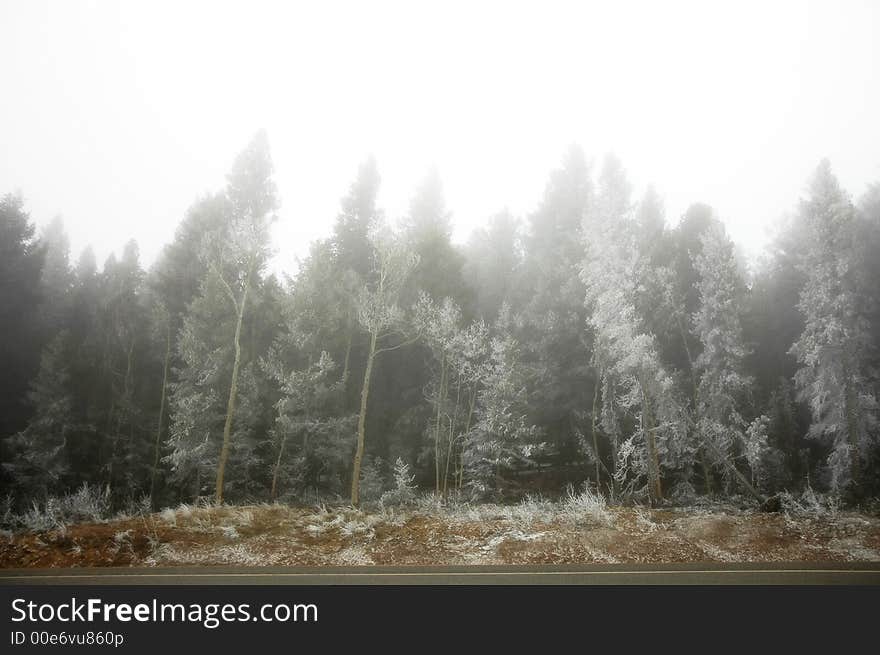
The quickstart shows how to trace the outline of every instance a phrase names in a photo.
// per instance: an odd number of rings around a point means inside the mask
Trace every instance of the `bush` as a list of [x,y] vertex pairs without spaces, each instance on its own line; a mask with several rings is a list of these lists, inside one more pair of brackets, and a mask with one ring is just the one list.
[[367,503],[367,504],[379,501],[385,488],[383,470],[383,463],[381,458],[377,457],[366,460],[362,468],[359,492],[360,500],[362,504]]
[[84,483],[76,492],[61,497],[49,496],[43,504],[34,501],[30,509],[19,515],[12,515],[8,510],[4,514],[4,524],[14,529],[23,529],[35,532],[44,531],[84,522],[103,522],[109,517],[111,507],[109,487],[102,488]]
[[382,507],[409,505],[414,503],[416,499],[416,487],[413,483],[415,476],[410,474],[408,464],[398,457],[394,466],[394,478],[395,488],[382,494],[379,502]]
[[568,494],[563,503],[562,512],[565,517],[576,523],[590,523],[609,526],[613,523],[613,516],[607,509],[605,498],[601,493],[593,493],[586,484],[580,494],[575,493],[573,488],[569,487]]
[[832,495],[825,495],[817,493],[809,485],[798,497],[786,491],[778,495],[782,510],[787,514],[798,517],[815,518],[821,518],[836,515],[839,510],[839,499]]

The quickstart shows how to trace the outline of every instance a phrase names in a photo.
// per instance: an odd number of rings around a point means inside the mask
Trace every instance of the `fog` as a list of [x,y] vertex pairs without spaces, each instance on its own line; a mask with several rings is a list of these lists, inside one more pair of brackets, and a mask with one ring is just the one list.
[[538,205],[547,176],[569,144],[577,141],[596,162],[609,150],[620,156],[638,192],[652,182],[665,200],[667,222],[674,224],[690,202],[703,201],[714,206],[737,242],[754,255],[768,241],[767,226],[789,210],[819,158],[829,157],[844,187],[856,195],[880,175],[880,85],[878,78],[880,10],[875,2],[773,3],[628,2],[586,3],[325,2],[321,3],[17,2],[0,2],[0,66],[4,99],[0,106],[0,190],[21,189],[33,218],[40,226],[61,213],[71,238],[72,256],[91,243],[100,261],[133,237],[139,242],[143,264],[151,263],[197,195],[221,187],[234,156],[259,127],[268,129],[282,206],[274,234],[276,270],[292,271],[312,240],[328,234],[341,197],[366,155],[375,154],[382,177],[380,204],[392,220],[405,214],[411,192],[432,165],[440,171],[458,242],[503,206],[524,217]]

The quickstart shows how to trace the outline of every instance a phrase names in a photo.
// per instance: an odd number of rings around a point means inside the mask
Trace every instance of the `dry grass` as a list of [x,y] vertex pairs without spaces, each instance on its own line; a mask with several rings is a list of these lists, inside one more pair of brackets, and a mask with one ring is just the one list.
[[535,497],[516,505],[461,505],[444,507],[435,499],[423,500],[409,509],[391,508],[371,513],[351,508],[295,508],[279,504],[209,507],[182,506],[139,517],[0,536],[0,567],[229,565],[252,566],[505,564],[655,562],[880,561],[880,518],[826,507],[812,513],[802,506],[779,514],[765,514],[723,506],[687,510],[607,507],[601,498],[586,492],[572,494],[558,503]]

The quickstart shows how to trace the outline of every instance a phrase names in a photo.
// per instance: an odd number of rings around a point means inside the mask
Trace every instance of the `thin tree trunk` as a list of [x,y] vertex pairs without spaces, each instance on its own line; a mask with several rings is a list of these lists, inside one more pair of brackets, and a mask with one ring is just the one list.
[[151,504],[155,509],[155,501],[154,497],[156,477],[159,463],[161,438],[162,430],[164,419],[168,373],[170,357],[170,322],[166,327],[166,347],[163,370],[163,378],[161,390],[160,407],[154,449],[154,457],[151,475],[150,490],[150,496]]
[[372,331],[369,349],[364,376],[361,396],[360,411],[358,421],[357,446],[353,464],[351,491],[351,505],[357,508],[359,504],[359,486],[361,467],[365,446],[365,423],[371,376],[377,343],[378,332]]
[[447,451],[443,481],[443,497],[446,498],[447,494],[447,487],[451,458],[455,440],[455,429],[459,409],[461,393],[461,373],[459,372],[455,405],[452,420],[450,424],[449,435],[449,439]]
[[441,489],[440,482],[440,430],[441,408],[446,375],[446,368],[445,357],[441,354],[441,368],[440,379],[437,391],[435,428],[434,432],[435,450],[435,492],[439,494]]
[[844,367],[845,385],[845,409],[847,428],[847,437],[850,449],[851,478],[853,485],[857,485],[861,479],[860,462],[860,451],[858,435],[858,404],[855,395],[855,390],[852,381],[852,377],[849,372],[849,367],[846,363]]
[[[466,436],[469,432],[472,419],[475,407],[478,388],[475,382],[473,390],[470,394],[468,413],[465,423],[465,428],[463,434]],[[463,484],[463,478],[464,468],[463,459],[464,445],[462,445],[459,454],[458,476],[457,487],[460,490]]]
[[595,463],[595,474],[597,493],[600,488],[600,468],[598,444],[596,426],[596,417],[598,398],[599,384],[599,380],[601,377],[601,372],[594,386],[594,393],[592,405],[591,422],[591,431]]
[[744,476],[727,458],[723,457],[721,459],[724,464],[734,475],[746,490],[755,498],[760,502],[764,502],[765,499],[761,495]]
[[279,449],[278,455],[275,463],[271,488],[271,500],[274,502],[277,496],[277,481],[283,453],[286,441],[286,434],[282,439]]
[[349,404],[348,389],[348,379],[350,375],[350,362],[354,336],[354,329],[349,323],[347,327],[348,331],[347,343],[345,352],[343,369],[340,380],[341,386],[341,391],[338,397],[338,405],[340,412],[344,412],[347,408]]
[[652,502],[659,502],[663,500],[662,487],[660,477],[659,460],[656,445],[654,430],[655,428],[651,411],[650,404],[645,388],[644,382],[641,386],[643,403],[642,412],[642,427],[645,434],[646,443],[648,451],[649,479],[649,496]]
[[341,379],[343,383],[343,394],[347,385],[347,381],[349,376],[350,358],[353,342],[354,330],[350,325],[348,328],[348,336],[346,349],[344,357],[344,364]]
[[[698,385],[696,375],[695,367],[680,314],[676,316],[677,323],[687,358],[692,386],[692,399],[694,411],[694,429],[698,430],[700,415]],[[706,496],[711,495],[712,491],[712,485],[710,471],[706,458],[704,448],[700,448],[698,458],[703,473]]]
[[217,471],[215,489],[215,501],[218,505],[223,503],[223,490],[225,469],[230,447],[231,433],[234,417],[237,394],[237,384],[241,357],[240,338],[245,306],[248,290],[248,286],[246,281],[241,301],[238,307],[238,313],[234,341],[234,361],[227,407],[226,418],[224,426],[223,439]]

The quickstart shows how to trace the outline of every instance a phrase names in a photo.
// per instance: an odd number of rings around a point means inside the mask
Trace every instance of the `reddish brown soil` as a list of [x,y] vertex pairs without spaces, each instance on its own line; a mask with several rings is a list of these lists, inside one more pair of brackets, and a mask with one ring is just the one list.
[[574,520],[548,511],[514,514],[497,507],[483,507],[468,511],[412,512],[382,515],[345,510],[321,511],[275,505],[267,506],[167,510],[160,514],[103,523],[81,524],[42,533],[21,533],[0,538],[0,567],[13,568],[205,565],[407,565],[624,563],[819,561],[880,561],[880,518],[843,512],[823,517],[796,517],[719,508],[710,512],[613,508],[610,521]]

